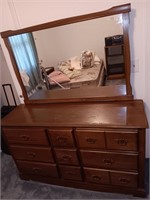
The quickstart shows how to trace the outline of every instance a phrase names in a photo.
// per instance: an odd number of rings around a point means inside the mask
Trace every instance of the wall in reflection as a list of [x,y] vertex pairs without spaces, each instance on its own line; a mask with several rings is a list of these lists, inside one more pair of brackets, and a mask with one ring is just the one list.
[[104,38],[110,36],[119,34],[123,34],[123,30],[121,20],[122,14],[116,15],[87,21],[53,28],[34,32],[33,33],[37,49],[38,55],[40,62],[42,59],[42,64],[44,67],[48,67],[52,66],[56,67],[59,62],[70,58],[77,55],[80,55],[81,52],[85,50],[91,50],[97,53],[100,58],[105,62],[104,46],[105,46]]

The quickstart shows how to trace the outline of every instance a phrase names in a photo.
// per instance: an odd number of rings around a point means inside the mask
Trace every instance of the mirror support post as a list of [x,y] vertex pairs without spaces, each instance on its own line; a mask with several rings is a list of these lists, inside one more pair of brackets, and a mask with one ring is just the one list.
[[130,52],[129,37],[129,29],[128,31],[129,27],[128,29],[129,25],[129,13],[123,13],[123,24],[124,40],[124,53],[125,67],[125,71],[126,83],[127,91],[127,95],[132,95],[132,90],[130,82],[130,64],[131,66],[130,59]]

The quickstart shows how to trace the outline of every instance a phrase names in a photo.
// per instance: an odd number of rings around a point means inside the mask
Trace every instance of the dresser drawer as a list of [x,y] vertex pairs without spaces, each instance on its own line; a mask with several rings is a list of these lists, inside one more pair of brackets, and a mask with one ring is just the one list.
[[71,180],[82,181],[81,171],[80,167],[68,166],[60,166],[60,171],[63,179],[67,179]]
[[116,185],[126,187],[131,187],[135,188],[137,187],[138,175],[137,173],[133,173],[117,172],[110,172],[111,183],[112,185]]
[[112,169],[133,170],[137,170],[138,156],[137,154],[127,154],[117,153],[107,152],[93,151],[89,151],[81,150],[81,155],[82,161],[84,165],[85,166],[98,167],[106,169]]
[[51,151],[51,149],[46,147],[30,147],[18,146],[13,145],[9,147],[11,148],[10,149],[12,154],[15,158],[15,159],[26,160],[38,161],[49,162],[54,162],[53,157]]
[[102,149],[106,147],[105,144],[105,142],[104,131],[100,131],[96,129],[76,129],[76,136],[78,144],[80,147],[81,148],[87,148]]
[[126,131],[128,132],[124,131],[120,132],[118,131],[114,132],[116,131],[106,131],[105,134],[106,136],[107,148],[111,150],[124,150],[133,151],[137,151],[137,131]]
[[48,142],[45,134],[45,130],[41,128],[3,128],[3,132],[7,139],[8,143],[13,144],[21,144],[44,145],[48,146]]
[[57,169],[55,164],[42,163],[38,162],[39,163],[35,162],[21,161],[17,161],[17,165],[19,170],[22,174],[30,174],[42,176],[45,176],[56,177],[57,179],[58,175]]
[[110,184],[109,176],[109,172],[105,170],[96,169],[90,168],[84,168],[84,172],[86,181],[89,182],[100,184]]
[[50,139],[54,147],[74,147],[75,145],[74,146],[74,141],[72,133],[72,129],[48,129],[48,136]]
[[71,149],[55,149],[55,153],[56,157],[58,163],[63,164],[75,165],[79,165],[79,163],[77,155],[77,151],[75,149],[71,150],[73,149],[69,150]]

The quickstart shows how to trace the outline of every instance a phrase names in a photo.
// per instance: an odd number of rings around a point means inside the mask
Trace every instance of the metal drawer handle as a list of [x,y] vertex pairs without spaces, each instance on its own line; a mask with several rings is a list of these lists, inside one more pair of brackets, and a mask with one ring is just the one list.
[[111,159],[103,159],[103,161],[105,165],[109,165],[109,166],[113,164],[113,160]]
[[67,142],[67,138],[60,136],[58,136],[57,139],[58,142],[62,143],[66,143]]
[[86,141],[90,144],[95,144],[96,140],[97,139],[91,138],[86,138]]
[[99,181],[103,178],[96,175],[93,175],[92,177],[95,181]]
[[124,184],[126,184],[130,182],[130,180],[125,178],[120,178],[119,181]]
[[36,173],[40,173],[42,171],[41,168],[33,168],[33,171]]
[[62,159],[65,161],[67,161],[71,159],[72,157],[68,155],[63,155]]
[[128,140],[126,139],[121,138],[119,139],[115,139],[115,141],[116,141],[118,145],[122,146],[126,146],[128,142]]
[[34,158],[36,155],[34,152],[27,152],[27,155]]
[[27,141],[31,138],[27,135],[20,135],[20,137],[25,141]]

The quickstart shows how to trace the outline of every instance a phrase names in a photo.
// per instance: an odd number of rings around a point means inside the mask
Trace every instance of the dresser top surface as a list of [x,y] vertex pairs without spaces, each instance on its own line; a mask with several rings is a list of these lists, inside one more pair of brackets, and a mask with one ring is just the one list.
[[108,103],[80,103],[58,104],[32,105],[20,105],[17,107],[10,113],[2,119],[2,126],[37,126],[70,127],[103,127],[126,128],[148,128],[148,125],[146,115],[144,109],[143,100],[135,100],[133,101],[120,102]]

